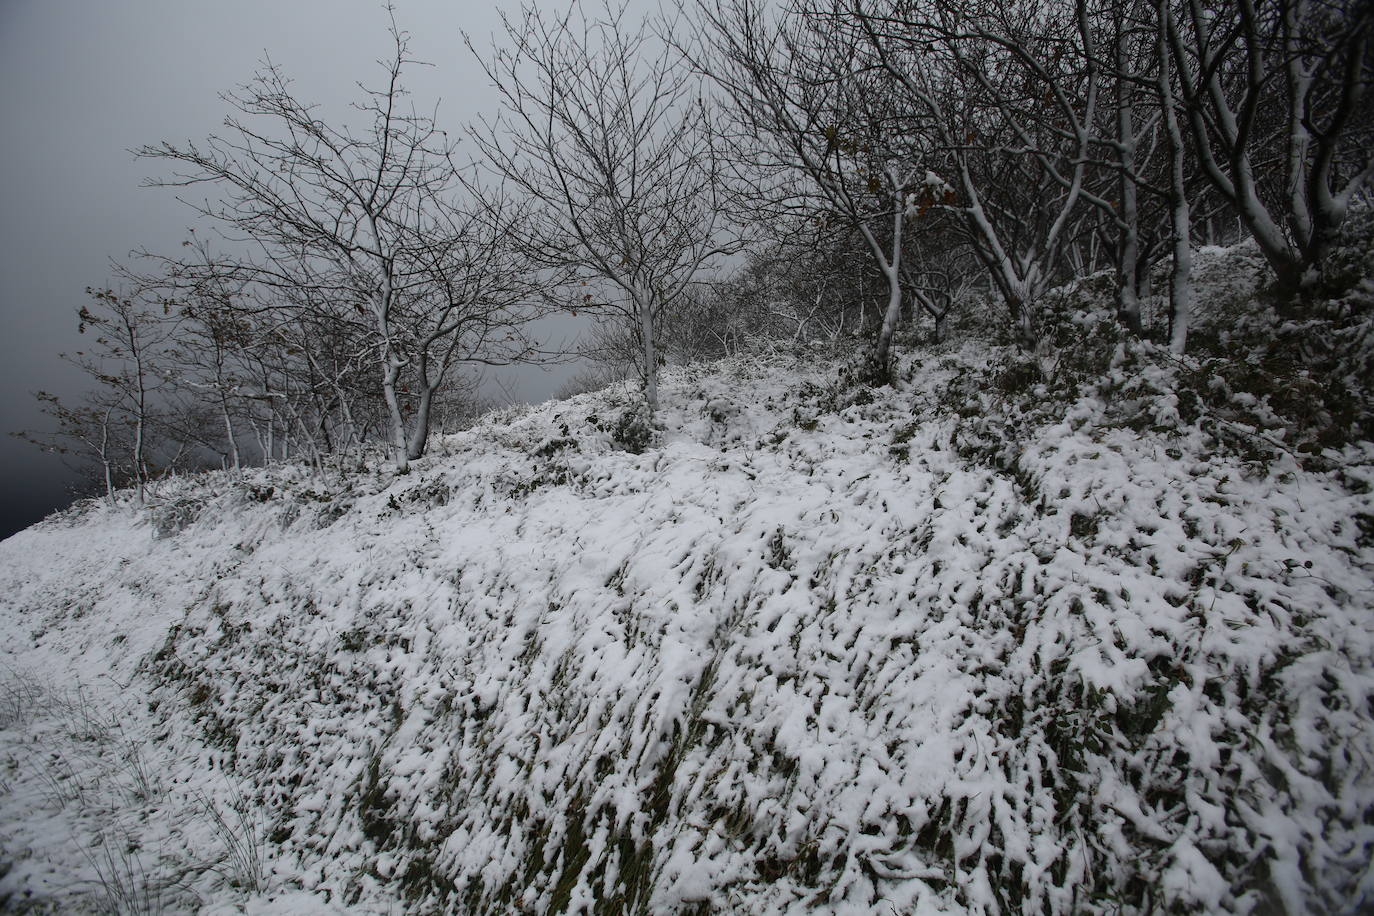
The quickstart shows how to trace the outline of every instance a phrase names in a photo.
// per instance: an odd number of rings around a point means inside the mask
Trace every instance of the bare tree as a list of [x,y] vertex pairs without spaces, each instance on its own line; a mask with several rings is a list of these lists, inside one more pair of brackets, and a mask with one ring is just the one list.
[[1171,351],[1178,355],[1184,352],[1195,299],[1192,281],[1192,217],[1186,178],[1186,151],[1180,120],[1175,61],[1168,37],[1175,30],[1170,0],[1156,0],[1157,93],[1169,157],[1169,197],[1173,258],[1171,267],[1169,339]]
[[1374,136],[1374,120],[1367,95],[1374,76],[1374,55],[1369,54],[1374,12],[1369,3],[1344,0],[1226,0],[1218,3],[1184,0],[1160,9],[1185,118],[1202,173],[1244,223],[1275,272],[1281,298],[1287,300],[1316,286],[1322,263],[1356,194],[1374,177],[1374,159],[1369,145]]
[[[255,335],[251,319],[234,302],[242,291],[208,270],[200,283],[180,288],[175,278],[152,274],[140,276],[127,267],[119,267],[120,275],[141,284],[144,288],[160,292],[165,310],[174,327],[169,334],[167,353],[167,374],[175,387],[201,403],[215,414],[223,434],[221,454],[225,456],[227,465],[238,471],[243,464],[237,421],[243,394],[241,365]],[[209,263],[210,259],[204,245],[197,240],[186,240],[182,247],[196,250],[202,263]]]
[[392,24],[393,56],[381,62],[386,76],[380,89],[368,89],[355,107],[371,123],[360,133],[324,122],[314,106],[299,102],[282,72],[269,62],[244,89],[223,96],[237,114],[203,144],[145,146],[137,152],[144,157],[170,161],[183,170],[151,184],[166,186],[214,185],[223,196],[192,205],[217,223],[225,237],[250,253],[203,266],[177,265],[180,276],[201,282],[206,272],[275,291],[276,307],[307,314],[319,325],[355,328],[365,324],[387,418],[387,442],[400,471],[425,451],[433,399],[456,360],[500,361],[519,358],[526,350],[519,330],[530,315],[528,290],[534,273],[504,252],[512,224],[508,207],[479,202],[454,165],[452,144],[431,117],[408,107],[400,76],[409,64],[406,36]]
[[1152,12],[1145,0],[1074,0],[1082,21],[1083,53],[1096,57],[1102,80],[1093,150],[1096,166],[1083,197],[1095,209],[1098,223],[1090,228],[1089,239],[1106,241],[1111,246],[1116,274],[1118,320],[1136,335],[1142,333],[1141,301],[1148,286],[1152,248],[1144,237],[1144,225],[1168,193],[1157,183],[1160,111],[1155,94],[1158,65],[1155,38],[1157,31],[1150,19]]
[[49,433],[29,432],[18,435],[48,451],[97,469],[108,497],[113,500],[116,486],[134,485],[140,502],[147,500],[148,483],[186,458],[188,448],[197,445],[177,421],[180,412],[170,397],[170,342],[175,325],[161,299],[147,288],[135,287],[126,289],[88,288],[91,302],[78,308],[79,330],[89,340],[80,351],[61,354],[61,358],[80,369],[94,386],[78,399],[64,399],[47,392],[36,392],[41,411],[55,421],[56,429]]
[[712,260],[730,246],[723,242],[717,159],[713,147],[710,107],[691,72],[671,52],[671,43],[644,23],[630,24],[625,6],[604,5],[592,16],[576,1],[563,16],[550,16],[528,5],[517,19],[503,19],[509,46],[480,61],[503,99],[502,113],[473,132],[479,146],[501,180],[536,202],[524,249],[563,282],[570,307],[616,316],[638,335],[646,402],[651,412],[657,409],[659,348],[655,336],[664,313],[677,305]]
[[1088,192],[1086,180],[1098,134],[1096,116],[1101,80],[1099,61],[1084,47],[1091,41],[1085,9],[1033,2],[996,8],[974,3],[931,5],[881,0],[843,0],[832,7],[834,20],[855,22],[874,65],[889,73],[938,140],[971,242],[1008,307],[1017,340],[1026,349],[1035,349],[1038,337],[1033,317],[1036,300],[1062,275],[1068,248]]
[[870,355],[874,379],[887,379],[893,336],[903,313],[903,238],[922,196],[943,195],[946,186],[928,170],[928,144],[918,118],[895,106],[895,86],[880,72],[855,67],[857,41],[852,29],[837,26],[838,19],[813,12],[774,16],[758,0],[702,0],[698,3],[709,53],[697,62],[731,100],[734,119],[731,156],[736,181],[754,212],[776,223],[815,220],[858,233],[888,290]]
[[56,428],[47,433],[29,431],[12,433],[17,437],[35,445],[45,452],[59,456],[70,467],[79,472],[93,472],[97,474],[108,502],[114,504],[116,487],[124,484],[127,465],[121,462],[120,455],[122,445],[117,416],[121,398],[117,392],[103,389],[89,393],[80,403],[74,405],[49,392],[39,391],[35,393],[41,411],[55,423]]
[[963,235],[952,226],[945,225],[924,233],[913,233],[911,250],[906,258],[902,280],[910,298],[931,323],[930,339],[934,344],[943,341],[946,321],[957,308],[986,293],[986,275]]
[[86,349],[65,357],[102,385],[111,398],[98,399],[97,407],[102,413],[106,435],[112,415],[129,428],[129,473],[142,501],[150,478],[149,456],[156,394],[165,384],[164,359],[171,330],[164,307],[143,289],[126,292],[109,289],[87,289],[93,304],[79,308],[79,332],[92,332],[92,344]]

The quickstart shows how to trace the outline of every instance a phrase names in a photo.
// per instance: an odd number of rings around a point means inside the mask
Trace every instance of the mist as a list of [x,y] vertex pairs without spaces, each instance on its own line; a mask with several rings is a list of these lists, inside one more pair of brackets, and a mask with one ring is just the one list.
[[[81,373],[58,357],[81,349],[76,312],[86,299],[84,289],[113,283],[112,262],[127,262],[135,250],[172,252],[186,236],[196,217],[170,190],[142,187],[158,164],[135,159],[130,150],[146,143],[195,141],[214,131],[229,111],[218,95],[245,83],[268,56],[290,76],[301,99],[320,103],[322,117],[346,120],[360,81],[368,83],[389,51],[387,12],[374,0],[298,0],[289,4],[251,0],[231,4],[158,0],[116,4],[66,0],[9,0],[0,6],[0,78],[7,88],[0,109],[9,140],[0,186],[0,312],[6,332],[0,339],[0,470],[0,537],[8,536],[71,500],[78,477],[62,461],[13,435],[50,429],[32,394],[38,390],[77,399],[86,385]],[[519,4],[473,5],[429,0],[396,3],[396,24],[410,35],[411,55],[431,65],[408,68],[405,81],[418,107],[438,106],[438,120],[452,135],[495,105],[495,94],[461,38],[466,31],[479,46],[500,28],[499,12]],[[536,401],[552,396],[574,369],[562,366],[500,369],[487,378],[488,397]],[[566,340],[576,332],[566,321],[542,328],[544,340]]]

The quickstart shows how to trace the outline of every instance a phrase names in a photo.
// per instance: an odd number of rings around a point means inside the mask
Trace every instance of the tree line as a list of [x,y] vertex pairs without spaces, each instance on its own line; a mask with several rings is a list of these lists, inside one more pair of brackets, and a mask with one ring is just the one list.
[[949,317],[972,301],[997,301],[976,318],[1030,354],[1045,355],[1045,292],[1076,276],[1111,271],[1121,325],[1185,352],[1193,310],[1192,255],[1198,244],[1253,239],[1272,272],[1267,296],[1278,318],[1301,317],[1350,280],[1325,267],[1344,220],[1374,179],[1371,33],[1374,7],[1368,0],[922,0],[685,0],[665,13],[641,18],[612,1],[549,12],[531,4],[504,22],[504,43],[488,50],[466,41],[498,93],[499,107],[463,130],[471,159],[405,91],[409,39],[391,20],[391,55],[354,105],[351,123],[327,123],[271,62],[223,100],[229,111],[221,131],[196,144],[152,143],[136,151],[162,170],[148,183],[177,189],[201,220],[180,252],[146,253],[79,310],[93,345],[71,357],[97,385],[80,403],[39,394],[60,429],[43,443],[84,455],[108,494],[185,465],[354,460],[381,446],[400,472],[424,454],[434,424],[474,413],[481,367],[560,357],[531,336],[532,322],[560,310],[599,318],[587,350],[605,377],[637,373],[651,423],[661,363],[731,353],[742,346],[859,337],[870,382],[886,382],[900,325],[920,325],[938,339]]

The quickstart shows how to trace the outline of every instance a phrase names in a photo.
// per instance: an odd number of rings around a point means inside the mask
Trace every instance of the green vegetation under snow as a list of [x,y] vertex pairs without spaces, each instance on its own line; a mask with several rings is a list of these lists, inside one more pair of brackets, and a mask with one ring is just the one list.
[[[0,544],[0,604],[12,715],[0,721],[6,905],[69,910],[109,902],[114,849],[133,849],[129,884],[168,906],[343,911],[702,913],[1349,911],[1374,901],[1374,444],[1312,444],[1311,424],[1265,392],[1239,390],[1240,368],[1175,359],[1080,311],[1052,368],[987,345],[910,352],[891,387],[868,389],[816,354],[737,360],[667,373],[659,429],[639,454],[623,448],[632,394],[616,389],[495,416],[444,441],[409,474],[314,475],[292,468],[169,482],[149,508],[86,506]],[[103,728],[76,728],[75,708],[96,709]],[[128,791],[131,755],[145,774],[140,792]]]

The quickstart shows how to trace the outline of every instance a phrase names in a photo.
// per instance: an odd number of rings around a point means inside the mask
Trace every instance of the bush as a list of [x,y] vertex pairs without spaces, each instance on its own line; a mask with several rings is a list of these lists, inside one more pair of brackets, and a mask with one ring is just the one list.
[[174,536],[182,531],[194,522],[204,507],[205,500],[194,497],[184,497],[168,503],[152,507],[152,520],[155,538],[162,539]]
[[653,444],[655,429],[651,415],[646,404],[639,401],[623,409],[616,419],[611,430],[612,440],[615,446],[633,454],[641,454]]

